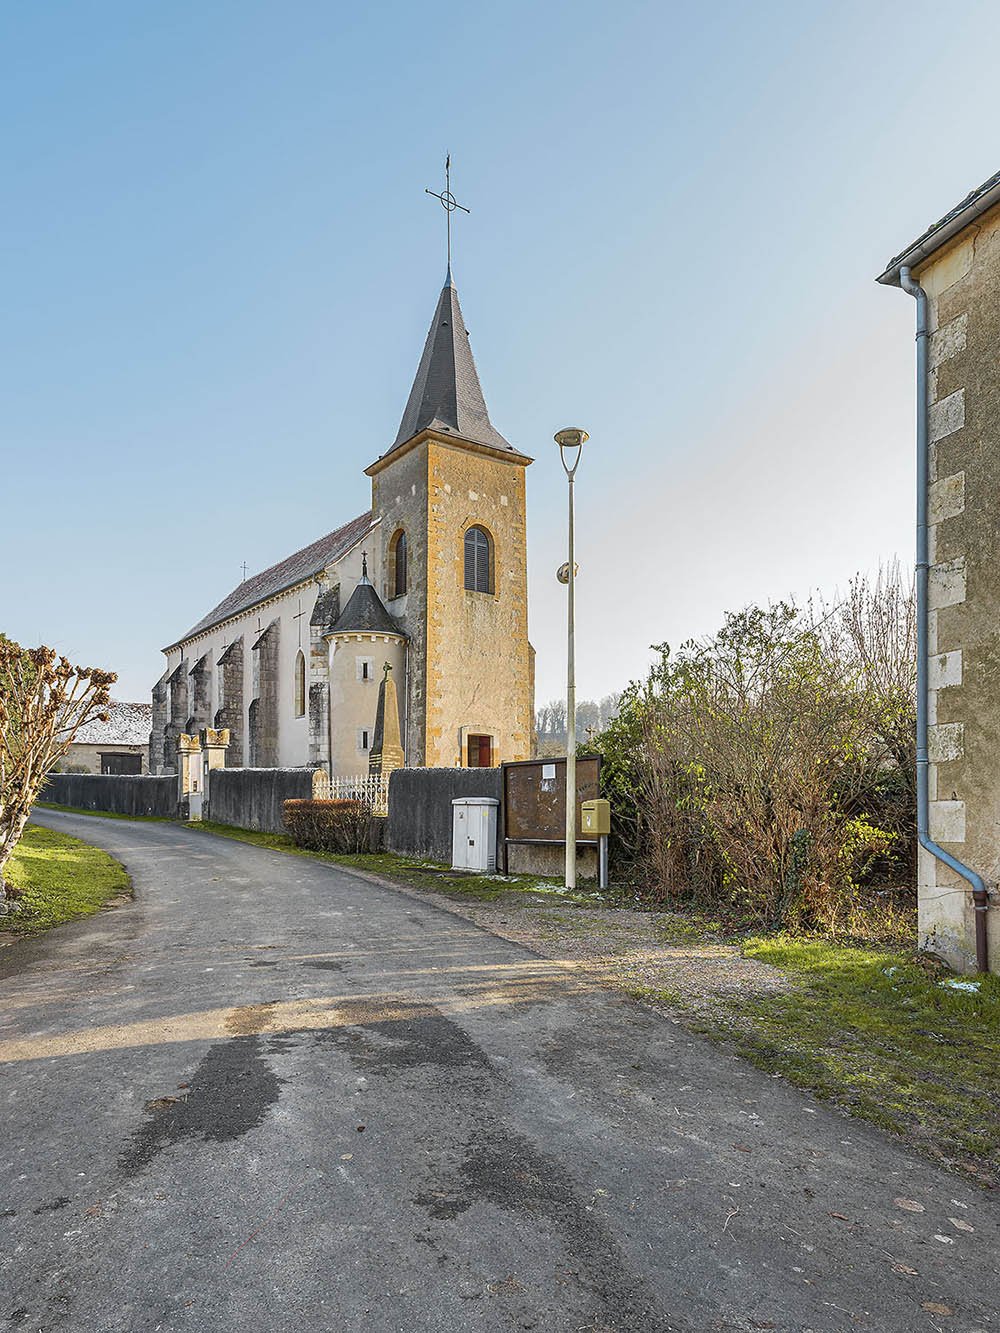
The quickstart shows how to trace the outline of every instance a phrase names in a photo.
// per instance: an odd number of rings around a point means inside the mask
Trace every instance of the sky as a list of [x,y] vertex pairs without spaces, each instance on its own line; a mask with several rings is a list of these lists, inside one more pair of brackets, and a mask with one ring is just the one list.
[[579,698],[599,697],[645,674],[653,645],[707,634],[743,605],[845,587],[852,574],[913,557],[913,301],[873,282],[887,260],[997,169],[995,67],[1000,7],[957,1],[947,11],[923,1],[698,5],[615,0],[350,5],[334,0],[173,0],[170,5],[53,0],[43,5],[0,5],[0,116],[5,127],[0,402],[0,631],[119,672],[118,698],[147,699],[168,645],[241,580],[363,512],[371,494],[363,469],[393,441],[444,275],[444,212],[423,190],[442,188],[444,153],[451,151],[453,192],[472,212],[455,216],[454,272],[493,423],[533,463],[528,472],[529,612],[540,704],[565,692],[565,591],[553,577],[566,552],[566,485],[552,433],[573,424],[590,432],[577,478],[577,677]]

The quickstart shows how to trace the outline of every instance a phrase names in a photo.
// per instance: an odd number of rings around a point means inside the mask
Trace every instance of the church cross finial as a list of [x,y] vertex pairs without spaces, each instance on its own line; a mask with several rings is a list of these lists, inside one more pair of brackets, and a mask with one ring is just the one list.
[[439,199],[446,211],[447,219],[446,227],[448,275],[450,279],[451,242],[451,215],[457,208],[467,213],[471,213],[469,209],[458,203],[450,189],[450,152],[446,157],[446,165],[445,170],[446,180],[445,189],[441,194],[425,188],[425,193]]
[[367,551],[362,551],[362,578],[368,578]]

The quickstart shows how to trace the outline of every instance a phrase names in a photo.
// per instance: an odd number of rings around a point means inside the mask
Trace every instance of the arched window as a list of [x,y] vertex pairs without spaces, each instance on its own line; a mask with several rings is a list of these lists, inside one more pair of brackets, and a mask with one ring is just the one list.
[[305,677],[305,661],[303,653],[300,649],[295,659],[294,680],[295,703],[294,708],[296,717],[302,717],[305,713],[306,682]]
[[489,593],[493,592],[492,563],[492,541],[486,530],[477,526],[472,526],[466,531],[464,541],[464,585],[467,590]]
[[389,597],[394,598],[403,595],[407,590],[407,540],[405,531],[399,530],[391,540],[389,553],[390,581]]

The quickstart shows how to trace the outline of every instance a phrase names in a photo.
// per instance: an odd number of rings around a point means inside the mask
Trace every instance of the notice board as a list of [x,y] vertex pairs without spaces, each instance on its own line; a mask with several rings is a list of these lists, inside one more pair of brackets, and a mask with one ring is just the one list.
[[[504,839],[508,842],[528,842],[565,843],[566,758],[557,758],[503,764]],[[600,755],[578,755],[576,763],[576,828],[581,829],[581,802],[597,798],[600,794]],[[597,840],[593,838],[577,838],[580,844],[597,846]]]

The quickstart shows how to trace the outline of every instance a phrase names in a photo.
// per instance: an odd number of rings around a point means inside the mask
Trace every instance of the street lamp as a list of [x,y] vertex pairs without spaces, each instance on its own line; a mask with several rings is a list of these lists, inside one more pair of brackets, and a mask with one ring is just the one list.
[[[576,888],[576,750],[575,657],[575,575],[574,481],[583,446],[590,436],[580,428],[567,428],[557,432],[554,438],[560,449],[560,458],[568,479],[568,562],[558,573],[559,580],[566,583],[568,591],[567,727],[566,802],[565,827],[565,886],[570,889]],[[567,457],[575,453],[571,466]]]

